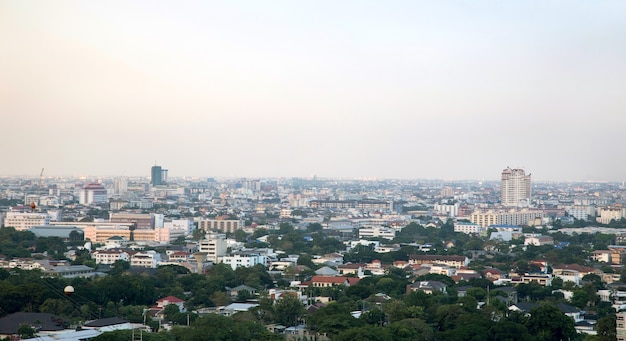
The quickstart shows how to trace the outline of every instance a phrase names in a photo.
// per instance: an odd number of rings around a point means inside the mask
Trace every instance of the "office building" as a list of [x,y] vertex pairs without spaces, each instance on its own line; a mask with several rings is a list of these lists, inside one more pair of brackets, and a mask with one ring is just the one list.
[[124,224],[135,224],[136,229],[154,229],[156,225],[155,224],[155,215],[151,214],[139,214],[127,213],[121,212],[123,213],[110,213],[109,223]]
[[14,227],[18,231],[22,231],[27,230],[36,226],[49,226],[51,218],[49,214],[43,213],[31,213],[11,212],[7,212],[4,221],[4,227]]
[[152,186],[157,186],[162,185],[167,183],[167,174],[168,170],[164,169],[160,166],[154,165],[151,169],[151,182]]
[[531,174],[526,175],[524,169],[512,169],[508,167],[502,171],[501,192],[501,202],[503,206],[525,207],[529,206],[531,195]]
[[83,205],[87,205],[103,203],[107,203],[107,191],[105,187],[100,184],[96,183],[89,183],[83,187],[80,191],[79,198],[79,203]]
[[119,177],[114,179],[114,194],[123,196],[124,195],[128,192],[128,178],[126,177]]

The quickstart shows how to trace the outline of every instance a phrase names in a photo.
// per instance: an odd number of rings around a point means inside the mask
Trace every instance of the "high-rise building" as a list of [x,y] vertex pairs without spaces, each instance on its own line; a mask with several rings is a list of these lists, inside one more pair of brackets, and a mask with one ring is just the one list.
[[123,176],[121,177],[115,178],[114,183],[114,194],[117,195],[125,195],[128,191],[128,178]]
[[513,206],[517,207],[524,206],[529,206],[531,194],[531,174],[526,175],[524,169],[512,169],[508,167],[502,171],[501,192],[501,203],[505,206]]
[[107,191],[105,187],[98,183],[88,183],[80,190],[79,197],[79,203],[83,205],[87,205],[103,203],[107,202]]
[[162,176],[162,170],[161,166],[154,165],[151,169],[151,183],[154,187],[155,186],[161,185],[163,181]]

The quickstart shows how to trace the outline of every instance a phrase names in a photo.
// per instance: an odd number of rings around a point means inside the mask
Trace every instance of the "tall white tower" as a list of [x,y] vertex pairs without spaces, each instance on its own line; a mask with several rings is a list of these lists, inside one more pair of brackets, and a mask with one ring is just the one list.
[[530,205],[531,191],[531,174],[526,175],[524,169],[512,169],[508,167],[502,171],[501,192],[501,202],[503,206],[525,207]]

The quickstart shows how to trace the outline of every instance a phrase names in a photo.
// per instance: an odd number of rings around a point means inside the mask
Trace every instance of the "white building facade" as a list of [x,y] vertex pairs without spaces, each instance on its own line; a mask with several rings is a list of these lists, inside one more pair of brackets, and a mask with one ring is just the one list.
[[258,264],[265,266],[267,265],[267,256],[257,253],[245,253],[234,253],[231,255],[222,257],[222,263],[230,265],[233,270],[239,267],[252,267]]
[[206,260],[211,262],[215,264],[219,263],[220,259],[226,255],[227,251],[227,243],[225,234],[210,233],[205,236],[205,239],[199,241],[198,246],[198,251],[201,252],[207,253]]
[[376,238],[378,237],[390,240],[394,239],[395,237],[396,230],[392,228],[382,227],[371,227],[367,228],[362,228],[358,230],[359,238]]
[[29,213],[11,212],[7,212],[4,221],[4,227],[14,227],[18,231],[24,231],[36,226],[50,226],[51,216],[46,213]]
[[526,175],[524,169],[513,169],[506,167],[508,168],[503,170],[501,180],[501,203],[505,206],[524,207],[528,207],[530,203],[531,193],[531,174]]

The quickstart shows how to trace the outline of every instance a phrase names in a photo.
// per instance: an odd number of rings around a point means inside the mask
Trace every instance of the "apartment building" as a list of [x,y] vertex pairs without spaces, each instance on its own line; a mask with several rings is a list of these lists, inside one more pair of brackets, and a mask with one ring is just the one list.
[[161,260],[161,255],[155,251],[150,250],[148,251],[141,251],[136,253],[130,257],[130,265],[133,266],[149,268],[156,268]]
[[219,231],[223,233],[234,233],[236,230],[243,229],[245,225],[244,221],[240,219],[239,220],[223,219],[205,219],[198,221],[198,228],[207,231]]
[[470,221],[479,225],[482,227],[488,227],[492,225],[528,225],[533,226],[545,216],[544,212],[540,210],[529,209],[525,208],[526,209],[496,210],[475,210],[470,216]]
[[529,206],[531,195],[531,174],[526,175],[524,169],[512,169],[508,167],[502,171],[501,182],[501,202],[503,206],[525,207]]
[[201,252],[206,253],[206,261],[209,261],[216,265],[222,257],[226,256],[227,250],[227,245],[226,238],[225,234],[210,233],[205,236],[205,239],[199,241],[198,246],[198,251]]
[[13,227],[19,231],[24,231],[36,226],[46,226],[50,225],[51,216],[46,213],[31,213],[11,212],[7,212],[4,221],[4,227]]
[[258,264],[265,266],[267,265],[267,256],[259,253],[243,252],[238,252],[231,255],[222,257],[222,263],[230,265],[233,270],[239,267],[252,267]]
[[95,260],[97,264],[101,264],[110,265],[114,264],[118,260],[126,261],[130,261],[130,256],[128,252],[123,250],[117,250],[114,249],[110,250],[96,250],[91,253],[91,258]]
[[455,222],[454,225],[454,231],[466,234],[480,234],[484,231],[483,227],[475,223],[467,222]]
[[604,224],[608,224],[613,220],[617,221],[621,220],[624,216],[624,209],[620,207],[606,207],[598,209],[598,215],[597,222]]

